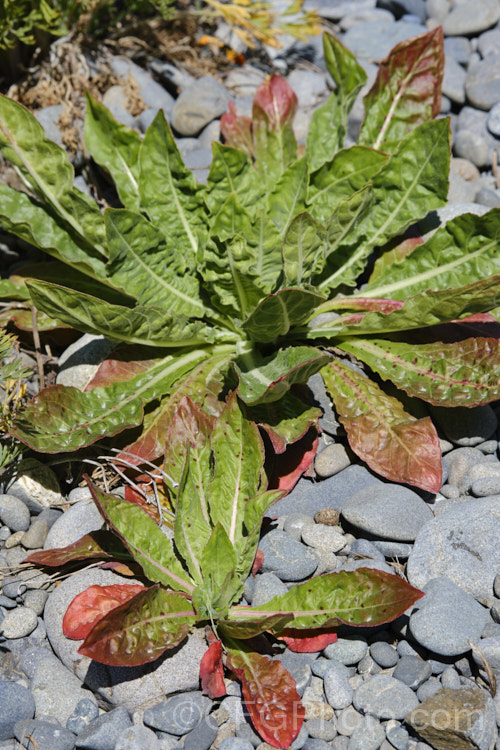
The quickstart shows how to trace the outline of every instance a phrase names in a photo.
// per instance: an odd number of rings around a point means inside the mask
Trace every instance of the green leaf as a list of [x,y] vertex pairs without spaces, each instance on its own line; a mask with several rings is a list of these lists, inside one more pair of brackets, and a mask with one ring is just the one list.
[[326,67],[336,85],[336,92],[341,110],[343,123],[345,129],[347,116],[353,105],[357,95],[367,80],[367,75],[352,53],[335,37],[326,32],[323,36],[324,55]]
[[432,492],[438,492],[441,486],[442,478],[441,452],[438,437],[430,418],[417,419],[406,411],[398,400],[388,395],[374,382],[356,371],[339,359],[329,363],[321,372],[324,382],[348,436],[350,447],[373,470],[392,481],[408,483]]
[[128,428],[136,426],[142,422],[145,404],[169,392],[175,383],[212,354],[223,353],[223,348],[212,349],[207,348],[169,356],[161,359],[151,368],[124,382],[117,382],[105,388],[95,388],[88,392],[82,392],[76,388],[57,385],[44,389],[25,407],[16,420],[11,434],[37,451],[51,453],[76,450],[92,443],[106,435],[114,435]]
[[109,251],[108,274],[113,283],[123,286],[138,299],[140,305],[163,305],[171,313],[185,315],[189,317],[202,317],[205,310],[199,296],[199,284],[192,272],[193,268],[187,268],[183,258],[173,247],[169,246],[162,232],[141,215],[122,209],[106,209],[105,220]]
[[307,212],[303,212],[294,218],[289,226],[284,239],[282,248],[284,269],[286,283],[291,286],[296,285],[300,286],[304,282],[309,282],[312,275],[321,271],[324,263],[325,230],[323,226],[315,221]]
[[414,249],[410,256],[385,268],[377,278],[363,289],[363,296],[390,297],[394,299],[405,299],[410,295],[432,289],[444,289],[450,287],[458,287],[500,272],[500,262],[498,254],[498,245],[500,241],[500,209],[492,209],[482,216],[464,214],[456,217],[440,228],[422,245]]
[[22,561],[51,567],[61,565],[79,560],[102,559],[120,559],[126,561],[131,559],[128,551],[117,537],[108,530],[95,530],[81,537],[76,541],[64,547],[35,551]]
[[317,294],[299,289],[284,289],[262,299],[242,325],[242,327],[250,338],[263,343],[275,341],[278,337],[286,335],[293,326],[298,325],[307,320],[313,311],[325,299]]
[[73,187],[74,171],[63,148],[46,138],[42,127],[35,118],[21,105],[5,96],[0,95],[0,148],[5,158],[18,168],[33,189],[64,222],[72,236],[97,253],[105,256],[104,241],[104,228],[102,216],[95,202],[80,191]]
[[339,151],[331,161],[325,164],[311,176],[308,197],[309,210],[313,217],[324,224],[328,223],[339,201],[349,198],[355,193],[365,187],[369,182],[388,162],[388,156],[384,154],[363,146],[353,146],[353,147]]
[[309,174],[308,161],[307,157],[303,157],[289,166],[281,176],[268,197],[268,216],[274,223],[279,232],[283,236],[294,217],[306,208],[305,204]]
[[444,71],[443,31],[440,26],[424,34],[403,41],[394,47],[387,58],[380,64],[375,82],[369,92],[364,98],[365,116],[359,136],[359,143],[369,145],[389,153],[393,151],[401,140],[417,125],[431,120],[439,116],[441,103],[441,83]]
[[412,396],[420,398],[434,405],[451,407],[460,406],[470,407],[490,402],[500,397],[500,340],[478,337],[447,344],[443,342],[419,345],[373,339],[367,340],[360,339],[343,342],[341,348],[353,354],[367,364],[385,380],[389,380]]
[[30,299],[30,296],[24,281],[18,278],[15,282],[13,279],[0,279],[0,299],[7,300],[25,301]]
[[115,341],[154,347],[170,347],[189,346],[212,342],[216,337],[214,330],[199,321],[192,321],[180,315],[174,315],[165,307],[141,306],[131,308],[112,304],[93,296],[50,283],[31,280],[27,285],[34,303],[40,310],[73,326],[79,330],[94,334],[101,334]]
[[318,170],[326,162],[331,161],[336,153],[343,145],[345,134],[345,126],[340,105],[335,92],[319,107],[314,111],[308,131],[306,143],[306,153],[308,154],[311,172]]
[[0,183],[0,219],[3,229],[39,248],[53,257],[71,266],[82,273],[102,280],[106,279],[106,271],[105,260],[97,253],[88,252],[86,247],[74,239],[73,235],[36,201],[25,193],[14,190],[6,185]]
[[211,213],[216,213],[232,192],[236,194],[240,203],[249,213],[254,214],[264,193],[264,187],[255,170],[248,155],[238,149],[212,142],[213,158],[207,180],[207,190],[205,196],[205,201]]
[[236,570],[237,562],[235,550],[229,539],[225,530],[221,524],[217,522],[201,555],[201,565],[207,597],[207,603],[212,611],[217,614],[226,613],[228,608],[233,601],[240,599],[243,592],[244,578],[238,575]]
[[284,452],[287,446],[302,438],[313,424],[317,423],[322,414],[321,408],[309,405],[303,398],[298,398],[289,391],[278,401],[250,407],[247,412],[248,416],[266,431],[271,440],[275,452],[279,454]]
[[255,355],[249,358],[240,357],[235,364],[235,368],[240,380],[239,397],[250,406],[277,401],[285,395],[294,383],[304,383],[330,359],[330,355],[318,349],[306,346],[298,346],[282,349],[266,358],[259,358]]
[[210,514],[214,524],[220,523],[225,530],[230,541],[234,546],[242,537],[246,501],[256,495],[263,479],[264,448],[258,429],[255,424],[246,419],[239,406],[237,396],[234,392],[229,398],[225,408],[215,425],[212,437],[212,447],[214,462],[214,472],[209,491]]
[[158,586],[154,586],[138,594],[123,604],[113,609],[101,618],[94,626],[79,649],[78,653],[105,664],[117,667],[132,667],[151,662],[159,658],[167,649],[171,649],[181,642],[188,633],[196,618],[191,602],[180,594],[165,590]]
[[140,152],[140,170],[139,189],[142,208],[169,239],[172,245],[182,247],[187,267],[192,264],[199,245],[198,235],[205,232],[205,208],[192,172],[185,167],[170,129],[162,110],[159,111],[145,134]]
[[138,210],[140,202],[139,193],[139,163],[138,159],[141,140],[137,132],[117,122],[106,107],[100,103],[87,91],[86,96],[87,105],[85,118],[84,135],[85,146],[96,163],[108,171],[113,179],[119,196],[123,205],[134,210]]
[[[486,312],[496,307],[500,292],[500,274],[456,288],[422,292],[412,296],[404,302],[401,308],[388,313],[378,312],[368,312],[358,324],[337,327],[337,333],[342,336],[374,334],[408,330],[440,324],[473,314]],[[316,338],[311,328],[311,338]]]
[[[267,630],[279,634],[285,625],[292,628],[336,627],[345,624],[353,626],[372,626],[389,622],[402,614],[423,596],[422,592],[413,587],[401,578],[378,570],[361,568],[351,572],[343,571],[315,577],[306,582],[292,587],[287,593],[276,596],[265,604],[254,607],[235,606],[229,611],[229,622],[231,626],[231,633],[236,633],[238,624],[254,621],[260,625],[261,631]],[[272,619],[281,617],[283,622],[272,623]],[[266,624],[266,618],[270,618],[270,624]]]
[[124,543],[132,556],[141,567],[149,580],[158,582],[168,587],[190,593],[194,590],[193,584],[176,555],[171,540],[139,506],[101,491],[89,480],[89,485],[95,502],[105,521]]

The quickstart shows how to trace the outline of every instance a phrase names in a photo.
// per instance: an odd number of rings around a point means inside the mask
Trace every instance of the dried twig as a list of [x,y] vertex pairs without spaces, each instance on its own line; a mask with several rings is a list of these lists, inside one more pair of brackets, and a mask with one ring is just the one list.
[[40,389],[45,388],[45,379],[43,365],[39,333],[37,323],[37,312],[35,306],[31,305],[32,323],[32,330],[35,353],[37,364]]
[[496,676],[491,666],[481,651],[469,640],[468,642],[474,654],[476,654],[483,666],[489,681],[489,690],[493,698],[495,697],[497,688]]

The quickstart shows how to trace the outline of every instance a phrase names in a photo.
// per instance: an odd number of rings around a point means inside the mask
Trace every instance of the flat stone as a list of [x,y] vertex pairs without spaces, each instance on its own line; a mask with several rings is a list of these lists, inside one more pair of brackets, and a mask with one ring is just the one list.
[[334,553],[338,552],[346,545],[346,541],[342,532],[339,527],[326,526],[322,524],[316,524],[312,525],[305,525],[302,530],[302,541],[307,545],[321,551]]
[[321,478],[328,478],[347,468],[351,464],[351,460],[345,447],[340,443],[333,443],[317,454],[314,463],[314,468],[317,475]]
[[[447,37],[444,41],[445,59],[451,58],[461,65],[468,66],[469,61],[472,50],[470,40],[466,37],[457,36],[455,37]],[[447,6],[447,0],[444,0],[444,1]]]
[[45,520],[37,518],[33,520],[28,530],[24,534],[22,540],[22,545],[27,549],[38,549],[42,548],[45,542],[49,529],[47,522]]
[[131,711],[150,704],[154,700],[178,691],[187,691],[197,689],[199,685],[199,667],[200,661],[207,648],[204,635],[197,630],[171,654],[167,653],[152,664],[148,664],[138,667],[110,667],[91,660],[76,653],[81,643],[66,638],[62,632],[62,620],[68,606],[76,595],[91,585],[109,585],[119,583],[133,583],[137,581],[122,577],[108,570],[92,569],[78,571],[69,578],[61,582],[50,595],[45,606],[44,619],[48,637],[52,647],[65,666],[72,671],[93,690],[99,693],[113,705],[122,705]]
[[418,588],[422,588],[433,578],[445,576],[488,608],[494,604],[493,589],[493,582],[497,573],[500,569],[500,549],[498,542],[500,535],[500,520],[498,512],[498,499],[483,498],[466,501],[450,508],[423,526],[417,537],[407,564],[407,573],[410,583]]
[[409,625],[410,631],[417,642],[435,653],[445,656],[454,656],[470,651],[470,642],[477,643],[488,618],[488,611],[477,602],[473,597],[447,578],[442,577],[430,580],[424,587],[425,597],[417,602],[410,616]]
[[454,153],[459,157],[470,160],[476,167],[481,168],[485,167],[488,163],[488,144],[481,134],[471,130],[461,129],[457,134],[454,140]]
[[368,22],[360,23],[348,30],[343,37],[343,42],[356,57],[365,58],[375,61],[379,61],[386,57],[395,45],[404,40],[426,32],[426,28],[418,24],[399,22],[392,22],[381,21],[372,23]]
[[81,681],[53,655],[38,659],[31,681],[31,689],[36,705],[36,718],[46,715],[54,716],[64,727],[74,711],[79,702],[85,699],[91,699],[95,701],[94,697],[82,687]]
[[409,489],[401,486],[388,484],[383,487],[370,487],[360,490],[349,498],[342,506],[341,512],[344,519],[355,527],[378,537],[400,541],[412,541],[425,523],[433,517],[432,512],[428,506],[416,493]]
[[331,740],[336,736],[337,732],[335,724],[333,721],[324,721],[320,719],[310,719],[304,723],[307,731],[307,732],[312,739],[321,739],[327,742]]
[[52,526],[47,535],[44,545],[45,550],[64,547],[78,540],[84,535],[101,528],[104,522],[93,500],[80,501],[71,506]]
[[418,688],[417,692],[417,696],[420,702],[422,702],[436,694],[439,690],[443,687],[438,678],[434,677],[431,677]]
[[[492,636],[493,637],[482,638],[477,645],[480,652],[491,666],[493,670],[498,671],[500,670],[500,635]],[[483,662],[476,652],[472,651],[472,656],[474,660],[479,667],[483,668]]]
[[373,544],[377,550],[378,550],[383,554],[385,558],[394,559],[407,559],[411,553],[412,545],[398,542],[374,540]]
[[354,636],[351,638],[340,638],[334,643],[329,644],[324,650],[324,654],[328,659],[332,659],[345,665],[351,665],[356,664],[367,654],[368,646],[366,640],[362,638],[357,638]]
[[432,672],[431,666],[420,658],[416,656],[407,655],[402,657],[398,663],[392,675],[395,678],[399,680],[415,691],[431,676]]
[[132,726],[132,722],[126,709],[122,705],[106,713],[102,714],[91,722],[78,736],[78,748],[82,750],[115,750],[116,743],[125,730]]
[[34,631],[38,624],[38,619],[36,614],[32,609],[24,607],[17,607],[6,613],[4,618],[0,625],[0,632],[5,638],[12,639],[16,639],[25,637],[29,635]]
[[350,557],[354,556],[365,557],[383,561],[385,561],[385,556],[373,543],[366,539],[362,538],[358,538],[353,541],[350,546],[349,555]]
[[95,702],[94,695],[92,698],[88,697],[82,698],[76,705],[73,711],[66,722],[66,728],[75,734],[79,734],[88,727],[91,722],[99,716],[99,708]]
[[33,697],[28,689],[15,682],[0,680],[0,706],[2,707],[0,713],[0,741],[9,739],[14,736],[14,727],[17,721],[25,722],[34,716],[35,708],[35,703]]
[[500,476],[492,476],[480,478],[472,482],[471,489],[472,494],[476,497],[484,497],[496,495],[500,495]]
[[[75,738],[72,733],[57,724],[42,720],[34,719],[24,721],[17,721],[14,730],[14,736],[22,743],[22,747],[38,748],[36,750],[73,750]],[[28,745],[24,744],[28,735],[31,740]]]
[[176,131],[185,136],[193,136],[197,134],[210,122],[225,113],[230,99],[229,93],[224,85],[211,76],[204,76],[184,89],[175,102],[171,114],[171,122]]
[[204,717],[207,709],[207,699],[204,699],[200,691],[194,691],[175,696],[159,703],[147,709],[144,713],[143,720],[146,725],[155,729],[177,736],[185,735],[196,727]]
[[274,596],[286,593],[288,590],[287,586],[274,573],[263,573],[256,576],[251,602],[253,606],[257,606],[262,605],[270,601]]
[[[184,736],[184,742],[183,746],[184,750],[209,750],[217,735],[218,729],[217,722],[213,716],[206,716],[197,726]],[[128,750],[129,747],[125,748],[122,750]]]
[[454,3],[451,10],[443,21],[443,32],[447,36],[473,35],[485,30],[495,25],[500,18],[500,8],[496,0],[476,0],[473,13],[471,13],[468,2],[460,3]]
[[479,750],[489,750],[497,735],[494,704],[490,696],[484,691],[474,688],[451,689],[443,688],[406,716],[405,721],[437,750],[468,750],[473,747]]
[[278,530],[274,530],[265,535],[261,540],[259,546],[264,554],[264,559],[262,567],[263,572],[271,572],[284,581],[300,581],[312,575],[318,567],[318,557],[311,549],[300,543],[287,533]]
[[353,696],[353,690],[349,683],[349,671],[344,665],[338,662],[332,661],[323,678],[325,695],[330,706],[336,710],[345,708],[351,704]]
[[[299,513],[293,513],[285,517],[283,528],[283,530],[291,535],[300,542],[302,535],[302,531],[305,525],[314,525],[314,522],[311,516]],[[332,511],[337,514],[337,524],[338,522],[339,515],[337,511]]]
[[133,62],[128,57],[114,56],[109,59],[113,72],[124,79],[130,75],[137,85],[139,94],[145,105],[157,111],[162,108],[167,116],[170,114],[174,103],[174,99],[163,87],[163,86],[154,80],[149,73]]
[[299,108],[307,108],[316,107],[329,93],[325,76],[321,73],[310,70],[297,70],[292,71],[287,78],[288,82],[297,96]]
[[385,730],[377,719],[372,716],[364,716],[362,720],[354,730],[351,736],[348,747],[349,750],[379,750],[385,737]]
[[[500,99],[500,54],[491,54],[483,60],[475,64],[470,66],[466,77],[465,86],[466,94],[469,101],[473,106],[483,110],[489,111]],[[498,10],[500,15],[500,6]]]
[[465,102],[465,86],[466,72],[462,66],[452,57],[447,57],[445,61],[445,66],[442,87],[443,94],[455,103],[462,104]]
[[478,51],[483,58],[493,54],[500,55],[500,29],[497,28],[492,30],[484,32],[478,39],[477,42]]
[[384,641],[378,641],[370,645],[370,654],[374,661],[383,668],[388,668],[396,666],[399,660],[399,655],[396,649],[388,643]]
[[30,527],[30,513],[25,503],[16,496],[8,494],[0,495],[0,521],[8,527],[12,532],[25,531]]
[[161,750],[160,743],[155,733],[146,727],[142,726],[131,726],[124,730],[118,738],[113,750]]
[[418,705],[418,699],[414,692],[405,684],[386,674],[378,674],[369,678],[354,691],[353,704],[358,711],[371,714],[382,719],[402,719]]
[[83,391],[97,371],[100,365],[116,346],[116,342],[111,341],[103,336],[85,334],[64,350],[59,360],[59,370],[56,380],[57,384],[76,387]]

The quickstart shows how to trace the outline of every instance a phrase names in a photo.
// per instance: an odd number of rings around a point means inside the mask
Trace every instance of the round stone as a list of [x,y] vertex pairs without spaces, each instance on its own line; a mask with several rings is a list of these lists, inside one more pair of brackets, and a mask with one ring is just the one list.
[[466,94],[469,101],[473,106],[479,109],[488,111],[496,104],[500,101],[500,54],[491,54],[483,60],[473,65],[471,65],[467,74],[465,84]]
[[481,168],[487,165],[488,161],[488,145],[485,140],[480,134],[470,130],[465,129],[461,129],[456,136],[454,144],[454,152],[459,156],[472,162],[476,167]]
[[327,526],[337,526],[339,523],[340,515],[340,511],[333,508],[326,507],[324,508],[320,508],[314,515],[314,519],[315,523],[320,524]]
[[53,524],[48,533],[44,545],[44,549],[47,550],[63,547],[73,543],[89,532],[97,530],[101,528],[103,524],[103,519],[98,510],[93,500],[85,500],[77,502],[73,505]]
[[0,521],[8,527],[12,532],[25,531],[30,527],[30,514],[28,509],[24,502],[15,496],[5,494],[0,496]]
[[323,678],[325,695],[329,704],[336,710],[345,708],[352,703],[353,691],[349,682],[349,671],[345,666],[339,663],[332,662],[330,667],[326,672]]
[[178,736],[184,735],[191,731],[204,717],[206,710],[206,701],[199,690],[174,696],[145,710],[143,718],[144,724],[155,729]]
[[474,12],[472,12],[469,3],[465,2],[458,2],[454,3],[450,11],[443,20],[443,31],[446,36],[457,36],[462,35],[469,36],[485,30],[495,25],[500,18],[500,7],[496,0],[476,0],[474,4]]
[[338,528],[329,526],[325,526],[321,524],[315,524],[313,525],[306,525],[302,530],[302,541],[309,546],[324,552],[331,552],[336,553],[340,551],[346,544],[344,536]]
[[345,665],[351,665],[356,664],[367,654],[368,646],[365,639],[352,637],[354,638],[340,638],[334,643],[329,644],[324,650],[324,654],[328,659],[332,659]]
[[263,572],[272,572],[284,581],[300,581],[312,575],[318,567],[318,557],[311,549],[300,543],[289,534],[278,530],[273,530],[263,537],[259,545],[264,555],[264,559],[262,568]]
[[171,114],[171,123],[177,132],[185,136],[195,136],[209,123],[226,112],[230,97],[226,87],[212,76],[203,76],[184,89],[174,103]]
[[30,691],[16,682],[0,680],[0,741],[13,738],[14,734],[14,725],[19,721],[25,721],[30,719],[34,716],[35,710],[35,703]]
[[388,668],[393,667],[399,662],[399,655],[395,648],[388,643],[383,641],[374,642],[370,647],[370,654],[374,661],[383,668]]
[[27,549],[39,549],[43,547],[48,534],[49,528],[47,523],[44,519],[35,518],[29,528],[24,534],[22,540],[22,545]]
[[371,714],[382,719],[402,719],[411,711],[418,706],[418,699],[414,692],[408,686],[396,679],[386,674],[378,674],[368,679],[355,690],[353,698],[353,705],[358,711]]
[[371,487],[361,490],[353,495],[349,499],[342,507],[341,512],[344,519],[355,527],[383,539],[389,539],[397,541],[413,541],[424,524],[433,517],[432,512],[427,504],[413,491],[405,487],[398,485],[387,484],[379,487]]
[[0,625],[0,632],[5,638],[12,639],[16,639],[25,637],[32,633],[36,628],[38,624],[37,614],[33,609],[25,607],[18,607],[7,612],[3,620]]
[[317,475],[322,478],[326,478],[334,475],[346,468],[352,463],[346,449],[341,443],[335,443],[328,446],[317,455],[314,462],[314,467]]

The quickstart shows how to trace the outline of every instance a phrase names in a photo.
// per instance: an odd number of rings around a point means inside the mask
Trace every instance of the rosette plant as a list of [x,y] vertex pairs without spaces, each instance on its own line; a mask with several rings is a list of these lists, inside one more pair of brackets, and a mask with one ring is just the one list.
[[[184,164],[161,110],[143,137],[116,122],[102,105],[88,96],[84,143],[93,158],[114,180],[122,207],[100,210],[96,202],[73,186],[73,170],[63,150],[45,138],[41,125],[20,105],[4,97],[0,98],[0,148],[26,182],[26,193],[0,184],[1,226],[49,253],[55,260],[28,272],[37,278],[3,282],[8,291],[30,299],[42,313],[84,332],[104,335],[119,345],[85,392],[59,385],[40,391],[17,421],[11,434],[39,452],[73,451],[125,430],[125,450],[152,461],[163,455],[166,431],[178,403],[185,394],[201,406],[236,385],[249,417],[266,428],[278,453],[305,433],[319,413],[293,394],[293,387],[320,370],[354,452],[384,477],[437,492],[442,481],[438,435],[429,417],[412,411],[393,395],[398,389],[434,405],[469,407],[495,400],[500,394],[498,339],[449,323],[480,315],[484,327],[499,303],[498,249],[500,210],[454,218],[425,240],[406,234],[413,224],[446,203],[450,148],[450,121],[438,118],[444,55],[440,28],[397,45],[384,62],[364,102],[365,113],[357,145],[345,147],[348,114],[367,76],[350,52],[328,33],[324,36],[325,62],[337,88],[314,114],[305,146],[298,148],[291,124],[298,100],[284,79],[274,75],[256,91],[252,118],[238,116],[233,108],[221,119],[225,145],[215,143],[207,185],[199,185]],[[351,368],[352,359],[364,369]]]
[[338,625],[369,626],[391,621],[423,595],[400,577],[369,568],[317,576],[297,585],[265,604],[253,607],[241,603],[245,580],[254,568],[263,514],[285,491],[268,490],[264,462],[264,445],[257,425],[244,415],[236,391],[229,396],[218,419],[207,415],[187,397],[182,398],[168,431],[165,464],[166,479],[175,514],[136,503],[102,492],[90,482],[93,497],[109,529],[88,534],[67,548],[32,553],[27,561],[50,566],[82,560],[103,560],[120,572],[132,573],[139,567],[138,582],[91,587],[74,598],[63,619],[63,631],[69,638],[84,639],[78,653],[112,666],[133,666],[151,662],[181,643],[193,625],[206,626],[209,647],[200,664],[202,690],[214,699],[225,695],[224,666],[240,680],[247,711],[258,733],[274,747],[288,747],[299,733],[305,713],[293,679],[279,660],[271,658],[275,638],[297,651],[317,651],[335,640]]

